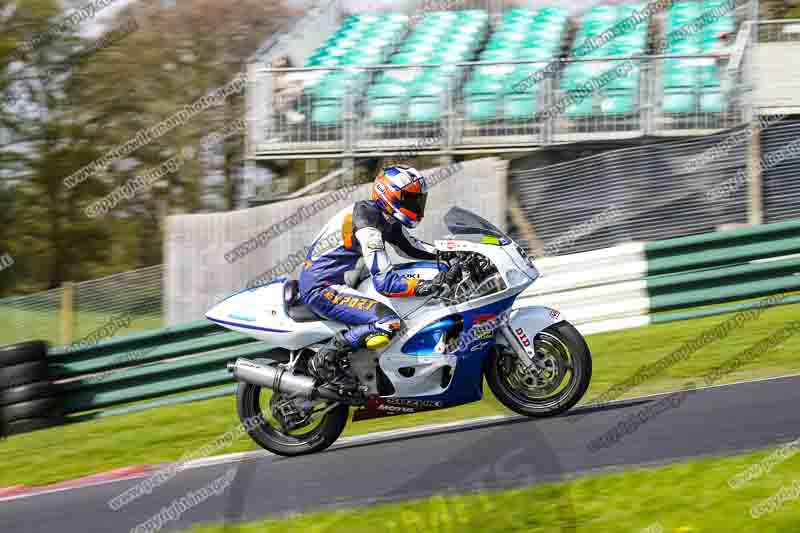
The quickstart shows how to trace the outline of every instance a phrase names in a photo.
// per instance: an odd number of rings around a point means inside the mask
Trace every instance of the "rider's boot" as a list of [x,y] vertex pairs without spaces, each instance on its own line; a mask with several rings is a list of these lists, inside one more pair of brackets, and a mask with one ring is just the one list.
[[311,375],[325,384],[337,389],[342,389],[348,392],[352,392],[358,389],[358,380],[352,373],[349,366],[349,355],[352,350],[351,344],[347,341],[342,333],[338,333],[308,361],[308,369]]

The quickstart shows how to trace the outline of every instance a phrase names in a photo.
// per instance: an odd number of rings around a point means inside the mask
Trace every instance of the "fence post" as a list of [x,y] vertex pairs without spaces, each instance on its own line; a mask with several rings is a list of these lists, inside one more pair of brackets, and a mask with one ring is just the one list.
[[71,282],[64,282],[62,285],[62,297],[60,314],[61,322],[61,340],[63,345],[70,345],[73,339],[74,319],[74,284]]
[[[763,209],[763,202],[762,187],[763,189],[761,166],[760,161],[761,155],[760,136],[758,127],[756,126],[751,129],[751,136],[749,141],[749,145],[747,165],[747,171],[749,175],[748,184],[748,223],[752,225],[761,224],[764,222]],[[757,122],[758,118],[756,114],[753,122]]]

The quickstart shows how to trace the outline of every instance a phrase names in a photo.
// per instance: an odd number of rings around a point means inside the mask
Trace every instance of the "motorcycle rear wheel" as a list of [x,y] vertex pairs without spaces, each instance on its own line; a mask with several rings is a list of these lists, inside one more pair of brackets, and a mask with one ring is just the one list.
[[[517,413],[531,417],[551,417],[564,412],[572,407],[583,397],[590,383],[592,371],[592,363],[590,351],[585,341],[576,328],[566,321],[562,321],[545,329],[534,337],[534,348],[540,363],[547,369],[546,376],[537,378],[523,373],[518,358],[509,348],[499,345],[495,346],[488,361],[485,375],[488,385],[497,399],[504,405]],[[539,386],[542,381],[547,385]]]
[[299,428],[295,431],[286,431],[277,421],[269,408],[262,410],[262,401],[271,392],[255,385],[240,382],[237,389],[237,411],[241,422],[250,437],[264,449],[282,456],[296,456],[318,452],[327,448],[336,441],[344,429],[348,420],[349,406],[342,404],[334,406],[313,423]]

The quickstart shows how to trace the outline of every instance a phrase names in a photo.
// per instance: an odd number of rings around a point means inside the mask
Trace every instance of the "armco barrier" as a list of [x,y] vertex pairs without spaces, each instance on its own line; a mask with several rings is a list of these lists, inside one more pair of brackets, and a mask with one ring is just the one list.
[[[645,243],[631,243],[605,249],[536,261],[543,276],[518,299],[518,305],[534,304],[547,305],[558,309],[585,334],[708,315],[708,310],[690,310],[675,314],[666,312],[800,290],[800,220],[798,220]],[[795,303],[795,298],[786,298],[780,303]]]
[[162,399],[167,396],[233,383],[225,363],[241,356],[254,357],[269,350],[265,345],[239,333],[231,332],[205,320],[114,339],[79,348],[63,347],[51,351],[48,357],[52,377],[57,380],[67,413],[76,414],[92,411],[92,417],[104,414],[98,410],[121,412],[140,409],[142,405],[108,409],[130,403],[162,398],[152,405],[163,405],[194,399],[207,398],[230,394],[230,388],[209,390],[199,395]]
[[[754,303],[741,303],[701,309],[697,306],[791,292],[800,287],[800,220],[648,243],[631,243],[607,249],[536,260],[542,277],[518,299],[517,305],[547,305],[558,309],[585,334],[738,311],[758,305]],[[226,362],[241,356],[256,357],[270,349],[263,343],[204,321],[198,322],[117,338],[80,348],[66,347],[50,350],[47,359],[67,413],[75,420],[105,416],[183,402],[229,395],[234,389],[232,380],[226,369]],[[800,296],[791,295],[781,299],[779,304],[799,303]]]
[[650,298],[650,312],[657,312],[733,301],[800,289],[800,220],[790,221],[648,243],[645,247],[647,262],[647,288]]

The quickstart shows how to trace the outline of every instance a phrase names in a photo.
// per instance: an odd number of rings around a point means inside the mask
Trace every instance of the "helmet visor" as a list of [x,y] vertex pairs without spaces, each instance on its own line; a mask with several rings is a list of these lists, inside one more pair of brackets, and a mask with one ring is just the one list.
[[427,193],[421,192],[411,192],[403,190],[401,194],[401,198],[397,207],[403,213],[414,221],[418,221],[423,218],[427,199]]

